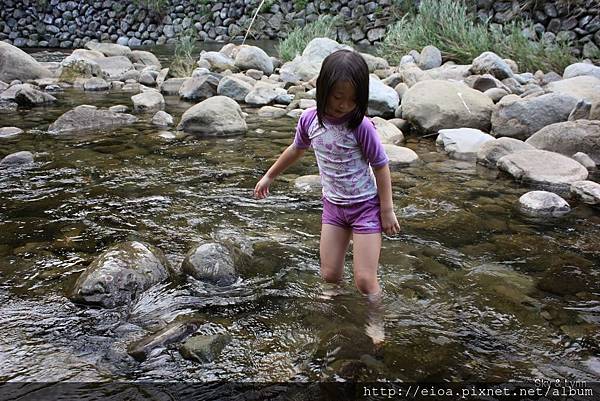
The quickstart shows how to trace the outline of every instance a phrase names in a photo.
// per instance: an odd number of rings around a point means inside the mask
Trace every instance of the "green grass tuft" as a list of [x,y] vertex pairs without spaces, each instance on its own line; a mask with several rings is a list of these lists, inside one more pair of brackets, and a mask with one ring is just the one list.
[[195,54],[197,53],[197,35],[195,27],[191,27],[186,30],[181,32],[178,36],[178,40],[174,50],[174,57],[170,67],[170,74],[175,77],[190,77],[197,66]]

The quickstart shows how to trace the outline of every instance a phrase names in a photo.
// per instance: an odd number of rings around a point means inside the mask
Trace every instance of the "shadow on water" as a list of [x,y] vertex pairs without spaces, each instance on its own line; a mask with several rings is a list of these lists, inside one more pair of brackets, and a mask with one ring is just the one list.
[[[559,219],[538,221],[522,216],[514,205],[527,187],[464,162],[451,160],[435,151],[434,142],[409,135],[407,145],[423,157],[423,164],[393,172],[395,205],[403,230],[401,235],[384,240],[379,274],[384,288],[383,315],[386,342],[377,348],[367,334],[368,306],[353,286],[351,268],[346,269],[344,284],[334,296],[319,277],[317,256],[321,210],[319,194],[296,190],[292,180],[301,175],[318,173],[313,156],[308,155],[273,184],[271,197],[260,202],[251,197],[253,185],[292,139],[295,123],[292,119],[262,120],[249,108],[247,135],[228,138],[163,139],[146,114],[135,125],[110,131],[61,136],[48,135],[46,127],[62,113],[79,104],[131,106],[130,93],[118,91],[93,94],[70,89],[58,94],[58,104],[1,116],[3,126],[19,126],[27,132],[0,141],[0,157],[23,149],[35,153],[34,166],[0,171],[0,329],[0,379],[4,381],[94,381],[117,380],[150,381],[308,381],[312,380],[499,381],[552,377],[592,380],[599,378],[600,289],[598,283],[600,216],[596,210],[572,200],[573,212]],[[234,284],[220,288],[192,280],[162,283],[145,292],[130,308],[104,310],[74,305],[66,297],[76,278],[99,253],[118,242],[134,239],[145,240],[160,248],[174,266],[179,266],[188,250],[200,241],[213,240],[220,230],[228,230],[253,244],[254,256]],[[126,353],[128,345],[178,319],[192,318],[201,321],[197,334],[229,333],[231,341],[212,363],[197,363],[182,358],[175,343],[157,348],[144,362],[136,362]],[[177,120],[190,104],[167,96],[167,109]]]

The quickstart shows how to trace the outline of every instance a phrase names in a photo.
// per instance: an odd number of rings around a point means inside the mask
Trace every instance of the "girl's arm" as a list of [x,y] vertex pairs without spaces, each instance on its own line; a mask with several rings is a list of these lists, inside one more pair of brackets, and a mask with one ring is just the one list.
[[256,185],[254,191],[254,196],[258,199],[265,198],[269,193],[269,187],[275,178],[290,166],[296,162],[304,153],[306,149],[300,149],[293,144],[284,150],[275,163],[270,168],[267,172],[259,181]]
[[384,232],[389,235],[393,235],[399,233],[400,227],[393,208],[392,190],[391,181],[391,176],[388,164],[374,169],[374,173],[377,185],[380,202],[381,216],[381,220]]

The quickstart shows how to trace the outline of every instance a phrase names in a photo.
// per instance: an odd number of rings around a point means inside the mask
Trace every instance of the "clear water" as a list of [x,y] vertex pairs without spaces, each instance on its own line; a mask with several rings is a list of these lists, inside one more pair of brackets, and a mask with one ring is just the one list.
[[[393,171],[395,208],[402,225],[402,235],[384,240],[379,274],[384,291],[385,344],[376,348],[365,332],[369,308],[353,286],[350,254],[342,288],[334,296],[319,277],[318,245],[321,207],[318,193],[301,193],[292,186],[294,177],[317,173],[314,157],[310,154],[273,184],[271,197],[261,202],[250,197],[255,183],[292,139],[295,122],[290,117],[272,121],[261,119],[249,108],[247,135],[230,138],[201,138],[163,139],[146,114],[133,126],[91,134],[51,136],[45,130],[58,116],[79,104],[131,106],[130,93],[95,94],[66,89],[55,106],[0,115],[0,125],[26,129],[20,136],[0,140],[0,157],[23,149],[36,153],[34,166],[0,171],[0,381],[196,380],[305,381],[309,380],[500,381],[540,378],[598,379],[600,334],[600,213],[573,200],[573,212],[560,219],[541,221],[522,216],[514,206],[527,187],[472,163],[450,160],[436,151],[433,141],[408,135],[407,143],[424,161],[418,166]],[[129,309],[102,310],[73,304],[66,298],[76,278],[96,256],[113,244],[132,239],[146,240],[160,248],[175,267],[198,241],[209,240],[227,231],[254,244],[255,257],[232,286],[219,288],[194,281],[165,283],[151,288]],[[136,362],[126,354],[127,345],[178,318],[201,319],[201,334],[229,333],[233,339],[213,363],[201,364],[182,359],[176,344],[155,351],[145,362]],[[166,110],[178,119],[190,104],[168,96]]]

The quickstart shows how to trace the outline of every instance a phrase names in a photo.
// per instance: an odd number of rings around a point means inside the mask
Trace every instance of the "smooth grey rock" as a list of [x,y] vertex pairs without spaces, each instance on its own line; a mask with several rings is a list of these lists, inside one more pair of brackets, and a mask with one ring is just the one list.
[[194,101],[199,101],[204,100],[217,94],[217,88],[219,84],[219,80],[215,77],[211,75],[205,75],[197,78],[189,78],[184,81],[179,90],[179,95],[183,100]]
[[131,61],[126,56],[111,56],[95,60],[102,70],[105,79],[110,80],[118,80],[123,81],[129,78],[133,74],[137,74],[138,78],[140,73],[136,71]]
[[374,56],[367,53],[361,53],[361,55],[364,59],[367,64],[370,73],[371,73],[377,70],[386,70],[390,68],[390,67],[387,61],[383,58]]
[[124,105],[116,105],[115,106],[111,106],[108,110],[112,112],[119,113],[125,113],[128,111],[128,107]]
[[28,151],[18,151],[20,152],[13,153],[6,156],[0,160],[0,166],[9,166],[24,165],[33,163],[34,157],[32,153]]
[[588,175],[588,171],[581,164],[570,158],[561,154],[542,150],[527,150],[506,155],[499,159],[497,165],[500,170],[505,171],[518,180],[546,186],[561,187],[579,181],[587,179]]
[[371,116],[376,116],[389,117],[393,116],[396,109],[399,103],[399,95],[394,89],[386,85],[381,81],[370,76],[369,83],[369,101],[367,114]]
[[63,60],[61,63],[61,69],[60,80],[69,83],[74,83],[79,78],[83,78],[102,77],[102,70],[99,64],[94,59],[88,58],[83,58],[83,56],[71,55]]
[[160,62],[156,56],[152,53],[147,51],[139,50],[133,50],[129,56],[130,60],[134,63],[142,64],[148,66],[152,66],[156,67],[160,70],[162,67]]
[[[167,95],[178,95],[180,89],[183,84],[188,78],[169,78],[162,83],[159,87],[162,94]],[[158,83],[158,77],[157,79],[157,85]]]
[[16,79],[24,80],[28,80],[41,78],[52,77],[52,73],[48,69],[44,67],[32,57],[20,49],[0,40],[0,81],[10,82]]
[[470,70],[473,74],[482,75],[488,73],[501,80],[503,79],[512,77],[513,73],[508,63],[493,52],[483,52],[481,55],[474,59]]
[[495,140],[486,142],[482,144],[477,153],[477,163],[490,168],[496,168],[498,160],[505,155],[525,150],[535,150],[536,148],[529,144],[517,139],[507,137],[503,137]]
[[421,51],[418,64],[421,69],[427,70],[440,67],[442,64],[442,55],[439,49],[434,46],[426,46]]
[[578,181],[571,184],[570,190],[571,194],[582,200],[582,202],[591,205],[600,205],[600,184],[596,183],[596,182],[584,180],[585,181]]
[[244,101],[246,96],[252,91],[253,85],[235,76],[224,76],[219,82],[217,89],[217,94],[228,97],[239,102]]
[[556,217],[564,215],[570,211],[570,206],[563,198],[551,192],[543,191],[532,191],[522,195],[519,199],[519,206],[521,211],[531,216],[540,217]]
[[373,117],[372,121],[383,144],[387,144],[398,145],[404,141],[404,136],[401,130],[391,123],[382,118],[378,117]]
[[559,153],[570,156],[578,152],[583,152],[590,156],[596,164],[600,164],[600,121],[594,120],[578,120],[554,124],[548,126],[535,133],[525,142],[537,148]]
[[261,49],[255,46],[244,45],[239,49],[235,58],[235,66],[243,71],[250,69],[255,69],[263,71],[265,74],[269,75],[273,73],[273,63],[270,57]]
[[573,159],[577,161],[585,167],[588,171],[593,170],[595,170],[597,166],[593,159],[588,155],[582,152],[578,152],[572,156]]
[[230,250],[222,244],[216,243],[206,243],[198,246],[189,251],[182,263],[182,272],[199,280],[209,282],[221,286],[229,285],[235,282],[237,278],[237,273],[235,269],[233,257]]
[[154,90],[149,90],[151,91],[146,91],[131,97],[133,103],[133,107],[134,111],[139,112],[153,112],[163,110],[165,106],[165,102],[163,97],[161,93]]
[[20,128],[14,127],[3,127],[1,128],[0,129],[0,138],[7,138],[16,136],[24,132]]
[[87,80],[84,85],[84,90],[89,91],[108,91],[110,88],[110,84],[103,79],[98,77],[94,77]]
[[280,118],[286,115],[287,111],[284,109],[279,107],[267,106],[263,106],[258,112],[259,117],[272,119],[276,118]]
[[389,163],[391,168],[404,167],[416,164],[420,160],[418,155],[412,150],[408,148],[394,145],[390,144],[383,144],[384,151],[385,151],[389,159]]
[[98,305],[109,308],[121,305],[128,305],[141,293],[155,284],[168,278],[170,274],[170,267],[167,260],[159,249],[146,243],[135,241],[118,244],[105,251],[92,262],[78,278],[71,293],[71,299],[76,302]]
[[513,101],[507,97],[498,103],[491,116],[492,130],[495,136],[500,137],[506,136],[521,139],[526,139],[538,131],[546,126],[559,122],[567,121],[569,115],[578,102],[578,99],[567,94],[553,93],[549,93],[535,98]]
[[315,99],[300,99],[298,103],[298,107],[301,109],[306,109],[310,108],[318,106],[317,105],[317,103]]
[[172,116],[168,113],[162,110],[156,112],[152,119],[152,123],[155,125],[160,126],[169,126],[173,125],[174,121]]
[[407,91],[403,98],[402,105],[402,118],[408,121],[420,131],[429,132],[436,132],[443,129],[468,127],[488,131],[490,127],[490,119],[494,105],[491,99],[482,93],[471,88],[461,83],[436,80],[418,82]]
[[224,54],[220,52],[211,51],[203,53],[200,57],[200,61],[204,61],[208,63],[210,67],[209,69],[212,71],[220,72],[228,70],[235,71],[237,70],[234,59],[231,58]]
[[600,67],[593,64],[587,63],[574,63],[565,68],[563,74],[563,78],[566,79],[575,77],[580,76],[592,76],[600,79]]
[[550,83],[544,88],[550,92],[567,94],[576,98],[586,100],[592,104],[592,109],[590,113],[590,119],[600,119],[600,79],[592,76],[579,76]]
[[205,136],[219,136],[238,135],[246,132],[247,126],[240,106],[232,99],[222,96],[214,96],[197,104],[186,111],[182,116],[177,129],[189,133]]
[[99,52],[103,54],[108,57],[117,56],[132,57],[132,52],[130,48],[125,46],[111,43],[101,43],[90,41],[85,44],[85,48]]
[[30,86],[24,85],[15,93],[15,97],[14,99],[17,104],[21,106],[30,107],[50,104],[56,102],[57,99],[53,96],[45,92],[40,91]]
[[98,109],[94,106],[86,105],[81,105],[63,114],[53,123],[49,126],[48,131],[51,134],[56,134],[80,131],[103,129],[132,124],[137,121],[137,117],[127,114]]
[[436,140],[436,145],[439,147],[453,159],[466,160],[475,159],[479,150],[483,144],[490,141],[494,141],[494,137],[479,130],[470,128],[458,128],[456,129],[443,129],[438,132],[439,134]]
[[244,100],[248,104],[260,106],[267,105],[273,102],[278,96],[282,95],[287,94],[286,90],[282,88],[269,86],[255,86],[246,96]]

